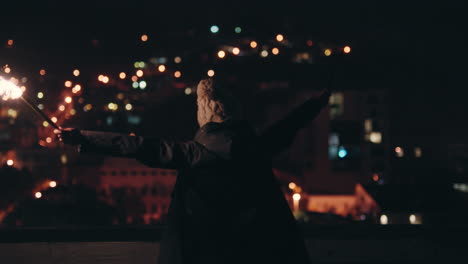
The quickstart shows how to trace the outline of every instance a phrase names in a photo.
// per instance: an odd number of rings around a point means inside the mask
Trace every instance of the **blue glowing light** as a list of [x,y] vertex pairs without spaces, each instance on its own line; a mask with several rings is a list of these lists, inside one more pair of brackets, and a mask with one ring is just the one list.
[[345,147],[340,147],[338,152],[338,156],[341,158],[342,158],[346,157],[348,153],[347,153],[346,149],[343,148]]
[[219,31],[219,27],[217,25],[213,25],[212,27],[211,25],[210,31],[213,33],[218,33]]

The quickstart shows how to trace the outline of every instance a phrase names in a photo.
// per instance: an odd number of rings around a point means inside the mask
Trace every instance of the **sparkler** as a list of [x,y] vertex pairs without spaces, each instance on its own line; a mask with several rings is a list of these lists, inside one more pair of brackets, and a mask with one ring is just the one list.
[[0,78],[0,96],[3,100],[16,99],[20,99],[24,102],[33,110],[45,120],[50,125],[55,128],[59,130],[61,130],[61,128],[57,125],[42,111],[37,107],[29,100],[25,97],[23,96],[23,92],[21,88],[11,81],[6,80],[1,77]]

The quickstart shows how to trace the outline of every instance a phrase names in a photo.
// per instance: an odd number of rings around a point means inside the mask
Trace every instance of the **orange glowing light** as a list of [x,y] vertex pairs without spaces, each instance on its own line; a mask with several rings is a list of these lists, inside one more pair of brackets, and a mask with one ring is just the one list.
[[39,72],[41,76],[44,76],[46,74],[46,70],[45,69],[41,69]]
[[7,160],[6,164],[9,166],[13,166],[14,165],[14,161],[10,159],[8,160]]
[[64,105],[60,105],[59,108],[60,111],[64,111],[65,110],[65,106]]
[[98,81],[101,81],[102,83],[104,76],[103,75],[99,75],[98,77]]
[[40,192],[36,192],[35,195],[36,198],[39,199],[42,197],[42,193]]
[[297,186],[294,182],[290,182],[288,186],[290,188],[288,189],[294,190]]
[[138,77],[142,77],[144,74],[145,73],[141,70],[138,70],[136,73],[136,74]]
[[276,39],[278,42],[282,42],[284,40],[284,36],[282,34],[278,34],[276,37]]
[[167,69],[166,68],[165,65],[159,65],[158,70],[158,71],[163,72]]
[[106,84],[109,82],[109,77],[105,76],[102,78],[102,82]]
[[14,42],[12,39],[9,39],[7,42],[8,45],[11,46],[15,43]]
[[313,45],[313,41],[311,40],[307,40],[306,45],[307,43],[307,46],[311,47]]
[[131,77],[131,80],[134,82],[138,81],[138,77],[134,75],[134,76]]
[[11,71],[11,68],[7,67],[4,69],[5,74],[6,72],[8,75]]
[[207,74],[209,77],[213,77],[215,75],[215,71],[210,69],[211,70],[208,70]]
[[219,58],[224,58],[226,54],[225,51],[222,50],[218,52],[217,55]]
[[71,103],[72,102],[72,98],[69,96],[68,95],[65,99],[66,104],[67,103]]
[[178,64],[179,63],[181,63],[182,59],[182,58],[178,56],[174,58],[174,62]]
[[374,173],[372,178],[373,180],[373,181],[377,182],[379,179],[379,175],[376,173]]
[[397,153],[403,152],[402,151],[401,147],[396,147],[395,150],[396,154]]
[[240,49],[236,47],[234,47],[232,51],[233,54],[235,55],[239,55],[240,51]]
[[125,79],[126,77],[126,73],[125,72],[121,72],[119,75],[120,80],[121,79]]
[[47,143],[51,143],[52,142],[52,138],[51,137],[47,137],[46,140]]
[[330,56],[332,53],[331,49],[325,49],[324,54],[326,56]]
[[65,87],[69,87],[68,88],[72,86],[72,82],[70,81],[66,81],[65,83]]
[[80,71],[77,69],[76,68],[73,72],[73,75],[77,77],[78,76],[80,75]]
[[180,71],[176,71],[175,73],[174,71],[174,77],[176,78],[180,78],[181,76],[181,72]]
[[251,41],[250,44],[251,49],[252,48],[256,48],[258,45],[256,41]]
[[81,89],[81,85],[78,84],[76,85],[75,86],[72,90],[73,93],[76,93],[80,91]]
[[343,50],[345,52],[343,53],[349,54],[351,52],[351,48],[349,46],[345,46]]
[[55,124],[58,120],[57,117],[52,117],[51,119]]
[[142,42],[146,42],[148,40],[148,36],[145,34],[141,36],[141,40]]
[[272,50],[272,54],[277,55],[279,54],[279,49],[277,48],[273,48]]
[[54,188],[57,186],[57,182],[55,181],[50,181],[49,183],[49,187]]
[[293,200],[295,201],[299,201],[301,199],[301,195],[299,193],[295,193],[293,196]]

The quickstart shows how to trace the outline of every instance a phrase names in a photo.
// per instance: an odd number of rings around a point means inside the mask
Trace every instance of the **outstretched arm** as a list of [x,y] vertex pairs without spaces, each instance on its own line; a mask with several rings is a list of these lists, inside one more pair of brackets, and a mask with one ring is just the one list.
[[260,144],[264,153],[272,157],[291,145],[298,131],[306,126],[311,120],[315,119],[324,107],[328,104],[330,93],[328,89],[323,92],[322,96],[311,98],[295,109],[284,118],[271,126],[259,136]]
[[194,141],[181,142],[165,140],[158,138],[144,138],[140,136],[128,135],[116,133],[91,131],[67,128],[54,131],[59,139],[67,144],[73,145],[77,145],[80,153],[93,153],[119,157],[134,158],[149,166],[155,167],[176,169],[191,166],[201,159],[204,148],[198,143]]

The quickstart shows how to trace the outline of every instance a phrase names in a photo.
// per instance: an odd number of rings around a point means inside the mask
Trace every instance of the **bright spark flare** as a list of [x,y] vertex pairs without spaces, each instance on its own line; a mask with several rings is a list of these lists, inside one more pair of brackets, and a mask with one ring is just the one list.
[[2,97],[4,101],[5,100],[12,99],[16,99],[22,96],[23,92],[21,88],[16,85],[12,82],[4,79],[0,76],[0,97]]

